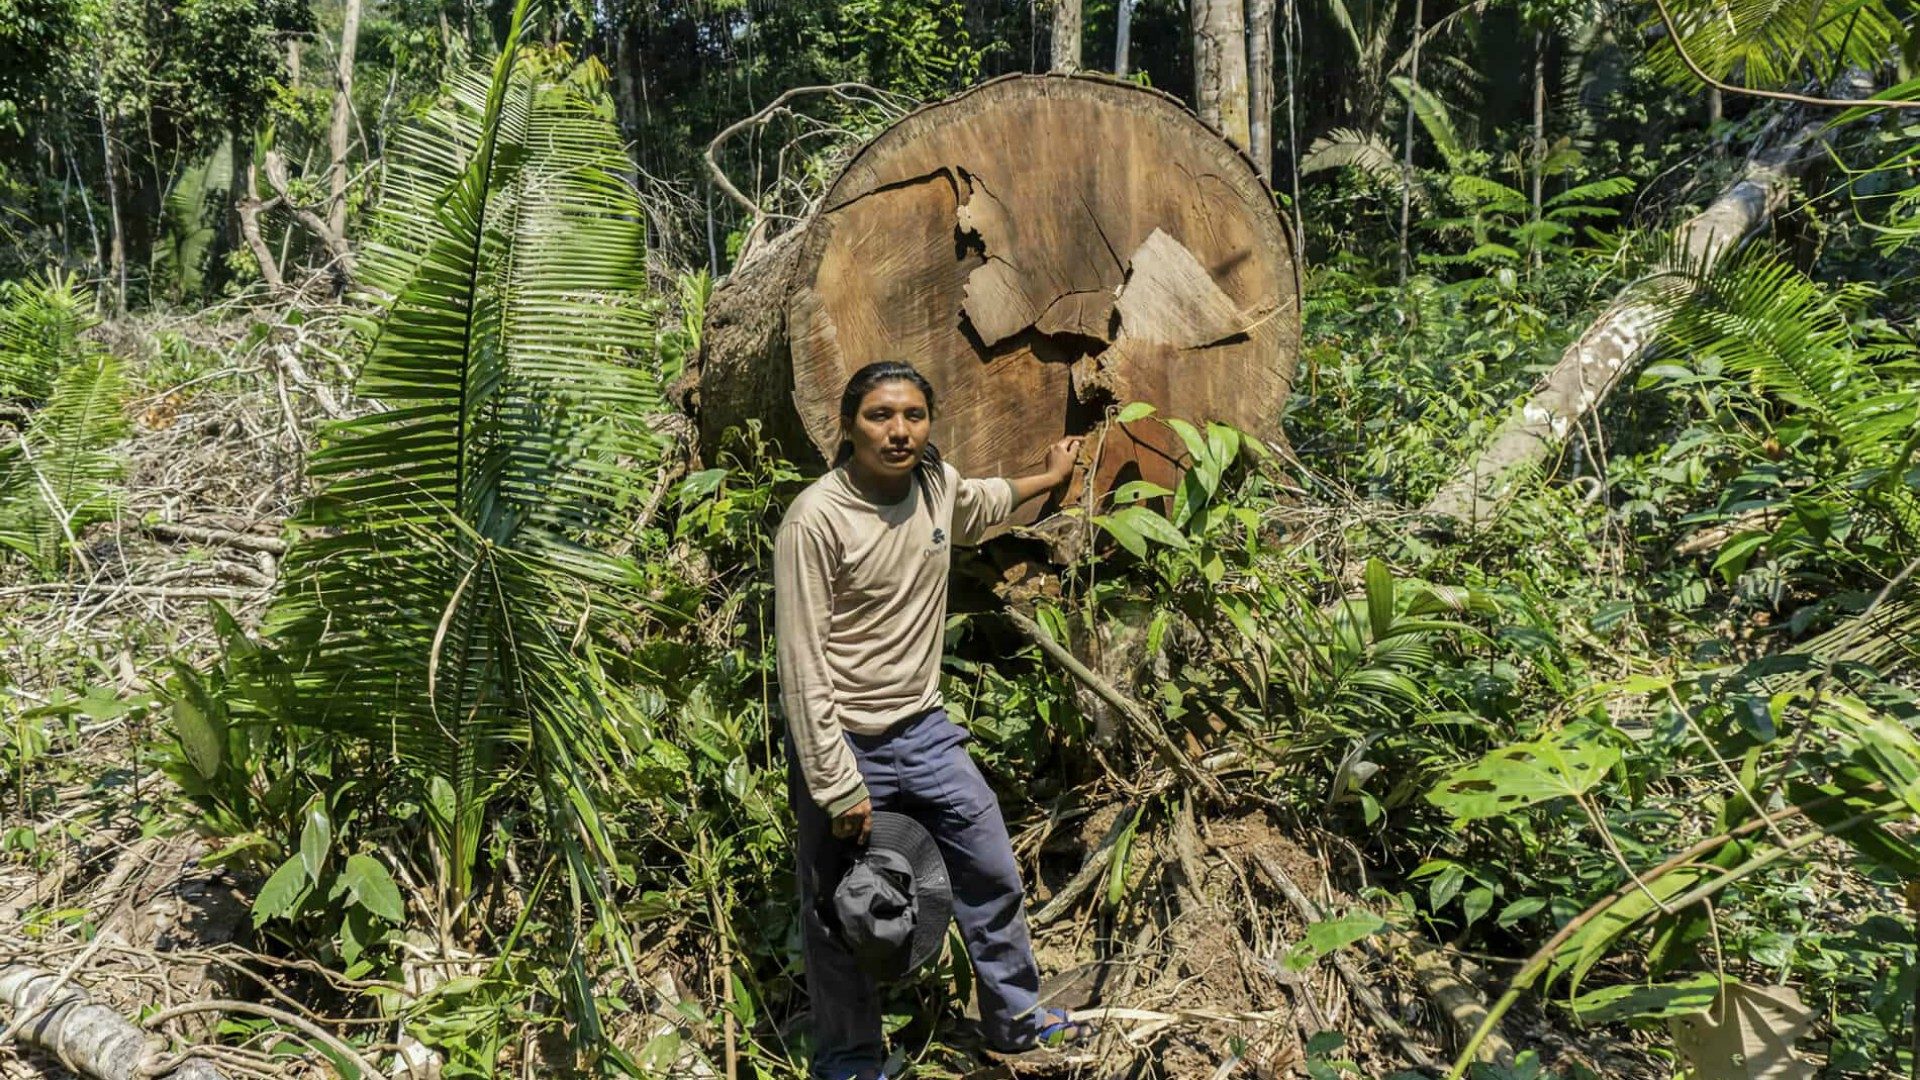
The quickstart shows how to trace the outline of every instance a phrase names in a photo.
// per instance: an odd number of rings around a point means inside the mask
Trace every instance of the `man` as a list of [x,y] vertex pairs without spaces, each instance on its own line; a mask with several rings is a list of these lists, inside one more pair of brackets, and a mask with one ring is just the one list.
[[837,843],[865,843],[875,806],[916,817],[938,842],[954,888],[954,913],[974,967],[986,1040],[996,1049],[1011,1052],[1075,1041],[1086,1033],[1060,1010],[1038,1008],[1038,977],[1024,916],[1024,889],[998,802],[963,746],[969,736],[949,719],[941,705],[939,675],[952,544],[976,542],[1020,505],[1066,482],[1081,440],[1066,438],[1049,447],[1043,472],[1019,478],[962,479],[928,441],[936,395],[925,377],[907,363],[870,364],[854,374],[841,397],[841,443],[832,469],[798,497],[777,532],[775,560],[776,633],[779,673],[791,753],[789,790],[798,821],[803,940],[814,1026],[813,1076],[829,1080],[874,1080],[884,1058],[879,1001],[874,984],[827,930],[816,901],[834,888]]

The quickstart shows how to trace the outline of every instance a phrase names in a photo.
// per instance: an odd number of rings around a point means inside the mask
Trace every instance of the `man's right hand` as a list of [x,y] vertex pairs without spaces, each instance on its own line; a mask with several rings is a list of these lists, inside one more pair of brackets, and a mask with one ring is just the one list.
[[832,832],[835,837],[842,840],[855,839],[859,845],[864,846],[868,843],[872,825],[872,805],[870,797],[850,808],[834,819],[832,823]]

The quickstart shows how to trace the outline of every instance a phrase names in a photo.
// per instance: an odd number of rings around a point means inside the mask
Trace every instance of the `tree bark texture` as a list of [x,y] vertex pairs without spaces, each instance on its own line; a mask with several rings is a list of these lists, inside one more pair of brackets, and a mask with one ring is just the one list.
[[[1528,398],[1519,404],[1472,460],[1427,503],[1424,513],[1475,526],[1491,517],[1515,474],[1546,462],[1555,449],[1637,363],[1660,332],[1678,299],[1673,290],[1690,288],[1688,275],[1662,275],[1659,287],[1626,289],[1575,341]],[[1766,224],[1788,202],[1791,180],[1821,155],[1819,147],[1830,118],[1820,114],[1783,127],[1790,132],[1783,140],[1756,148],[1739,178],[1702,211],[1682,224],[1675,233],[1683,268],[1693,276],[1709,270],[1729,250]],[[1856,101],[1872,94],[1871,81],[1856,70],[1843,76],[1828,94]]]
[[1273,123],[1275,108],[1274,24],[1278,0],[1247,0],[1247,52],[1249,71],[1250,151],[1262,177],[1271,183],[1273,155]]
[[1050,70],[1058,72],[1073,72],[1082,68],[1083,0],[1053,0]]
[[[21,963],[0,967],[0,1001],[17,1017],[22,1010],[38,1010],[16,1036],[23,1044],[48,1052],[78,1073],[95,1080],[132,1080],[149,1075],[143,1068],[148,1062],[146,1035],[113,1010],[94,1002],[84,991],[62,983],[57,975]],[[163,1075],[178,1080],[222,1080],[224,1073],[202,1062],[191,1060]]]
[[346,198],[348,175],[349,139],[353,108],[351,97],[362,0],[346,0],[344,12],[329,133],[330,172],[327,233],[344,238],[347,211]]
[[[711,456],[727,429],[753,419],[792,457],[829,460],[838,442],[838,398],[849,375],[868,362],[902,358],[920,367],[937,390],[934,442],[964,474],[1012,475],[1036,469],[1051,440],[1098,429],[1110,405],[1147,401],[1169,416],[1226,422],[1274,438],[1299,351],[1299,305],[1290,232],[1247,157],[1206,128],[1167,94],[1106,78],[1021,75],[998,79],[909,115],[866,144],[851,160],[808,222],[763,245],[714,292],[703,343],[698,406],[703,444]],[[1115,455],[1137,445],[1151,459],[1160,443],[1149,420],[1108,445]]]
[[1201,119],[1243,149],[1251,146],[1247,59],[1243,0],[1191,0],[1194,57],[1195,107]]

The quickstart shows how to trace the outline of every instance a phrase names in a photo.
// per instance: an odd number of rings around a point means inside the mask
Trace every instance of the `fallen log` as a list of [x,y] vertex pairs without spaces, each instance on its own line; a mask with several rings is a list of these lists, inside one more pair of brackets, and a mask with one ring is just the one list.
[[[16,1037],[25,1045],[47,1051],[72,1070],[94,1080],[133,1080],[150,1075],[145,1068],[150,1059],[147,1035],[109,1008],[96,1003],[82,990],[65,985],[62,977],[22,963],[0,967],[0,1001],[18,1016],[33,1013],[20,1028]],[[223,1072],[203,1062],[188,1060],[164,1075],[179,1080],[224,1080]]]
[[[1789,134],[1778,142],[1763,143],[1750,155],[1740,176],[1700,213],[1684,222],[1675,233],[1675,255],[1652,280],[1628,286],[1568,349],[1530,395],[1513,410],[1474,457],[1427,502],[1423,514],[1475,526],[1491,519],[1514,477],[1546,462],[1556,449],[1641,359],[1694,281],[1709,271],[1728,251],[1765,226],[1788,201],[1792,180],[1817,158],[1827,119],[1815,117],[1777,126]],[[1861,100],[1873,93],[1870,79],[1861,72],[1849,71],[1829,91],[1836,99]]]
[[1145,400],[1171,416],[1228,423],[1276,439],[1299,348],[1299,304],[1290,231],[1248,157],[1166,94],[1098,76],[1020,75],[992,81],[907,115],[858,150],[807,221],[757,248],[715,292],[708,310],[696,395],[702,443],[711,457],[726,430],[752,420],[792,459],[820,464],[836,450],[839,395],[849,374],[871,361],[900,358],[919,366],[940,394],[933,441],[962,472],[984,475],[1030,471],[1058,436],[1094,432],[1112,405]]

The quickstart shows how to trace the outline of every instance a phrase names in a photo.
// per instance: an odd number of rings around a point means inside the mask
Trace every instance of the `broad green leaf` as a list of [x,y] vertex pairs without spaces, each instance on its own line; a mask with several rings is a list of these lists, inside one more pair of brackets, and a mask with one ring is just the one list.
[[1466,879],[1465,870],[1458,865],[1449,863],[1433,880],[1429,885],[1429,909],[1437,913],[1458,895]]
[[374,936],[368,912],[361,907],[351,907],[345,913],[340,928],[341,954],[342,960],[351,965],[356,963]]
[[1312,923],[1307,929],[1303,940],[1295,945],[1286,959],[1287,966],[1294,970],[1304,970],[1320,958],[1353,944],[1385,928],[1385,920],[1373,912],[1362,909],[1357,909],[1346,914]]
[[1568,1006],[1577,1022],[1586,1025],[1601,1025],[1626,1020],[1649,1020],[1705,1012],[1719,996],[1721,983],[1718,976],[1708,973],[1670,982],[1649,985],[1633,984],[1609,987],[1582,994],[1572,1000]]
[[1121,423],[1130,423],[1154,415],[1157,410],[1152,404],[1137,401],[1128,404],[1119,411],[1117,419]]
[[1470,926],[1484,917],[1491,907],[1495,898],[1491,887],[1481,886],[1467,892],[1462,900],[1462,908],[1466,925]]
[[1455,815],[1456,825],[1504,814],[1551,799],[1581,795],[1595,786],[1620,759],[1620,751],[1587,728],[1570,728],[1539,740],[1511,745],[1489,753],[1478,763],[1455,771],[1426,794],[1429,802]]
[[1097,515],[1091,519],[1093,523],[1103,529],[1119,543],[1121,547],[1137,558],[1145,558],[1147,554],[1147,543],[1144,537],[1131,525],[1115,516]]
[[1721,574],[1730,585],[1735,582],[1746,568],[1753,554],[1771,538],[1771,533],[1750,531],[1739,534],[1723,545],[1711,569]]
[[315,796],[305,811],[300,839],[300,859],[308,877],[315,881],[319,881],[325,868],[332,838],[331,823],[321,796]]
[[175,662],[174,668],[180,691],[172,701],[172,719],[182,750],[189,763],[203,778],[212,779],[226,760],[228,729],[225,712],[220,703],[211,699],[196,672],[187,664]]
[[1543,910],[1547,905],[1547,898],[1538,896],[1521,898],[1506,905],[1496,917],[1495,922],[1498,927],[1507,928]]
[[372,857],[364,854],[355,854],[347,860],[342,876],[354,901],[370,913],[396,925],[403,923],[405,917],[403,900],[397,887],[384,865]]
[[1123,522],[1139,535],[1154,542],[1185,551],[1189,546],[1187,538],[1165,518],[1145,507],[1129,506],[1118,511],[1112,517]]
[[1576,990],[1589,969],[1612,950],[1617,940],[1649,917],[1662,914],[1648,892],[1663,903],[1707,879],[1714,872],[1709,868],[1687,865],[1654,879],[1642,879],[1646,889],[1632,888],[1623,893],[1620,899],[1594,917],[1561,946],[1550,965],[1541,986],[1542,993],[1563,974],[1570,974],[1571,988]]
[[1240,433],[1235,429],[1226,425],[1217,423],[1209,423],[1207,427],[1207,439],[1210,458],[1220,470],[1224,471],[1239,455],[1241,443]]
[[1365,586],[1368,616],[1371,632],[1375,641],[1384,640],[1392,630],[1394,611],[1395,585],[1391,571],[1381,559],[1370,558],[1365,569]]
[[308,888],[308,879],[300,858],[296,856],[286,860],[265,882],[255,899],[253,907],[253,924],[257,929],[270,919],[285,916],[297,907]]

